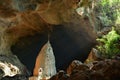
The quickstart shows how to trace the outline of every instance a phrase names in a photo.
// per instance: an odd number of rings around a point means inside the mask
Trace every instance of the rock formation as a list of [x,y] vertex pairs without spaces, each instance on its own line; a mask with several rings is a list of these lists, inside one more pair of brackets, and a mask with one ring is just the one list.
[[11,77],[16,75],[18,74],[22,75],[20,74],[25,75],[29,75],[29,73],[26,67],[21,63],[17,57],[18,56],[12,55],[14,54],[10,54],[8,55],[0,55],[0,70],[2,70],[2,72],[0,78],[1,80],[2,77],[9,76]]
[[[120,60],[119,62],[120,58],[119,58],[120,56],[118,55],[113,59],[107,59],[95,62],[92,62],[93,66],[90,66],[90,67],[85,64],[80,62],[81,61],[76,61],[76,60],[71,63],[68,68],[67,74],[64,72],[64,74],[62,74],[62,76],[57,75],[59,74],[59,72],[55,75],[53,77],[52,76],[50,80],[119,80],[120,78]],[[70,75],[68,76],[65,78],[66,74],[67,75]]]
[[50,80],[67,80],[69,77],[70,76],[66,74],[65,71],[62,70],[60,71],[55,75],[50,78]]
[[43,46],[43,47],[38,55],[36,59],[36,62],[33,75],[36,76],[38,76],[38,80],[43,79],[48,79],[52,76],[56,74],[56,70],[55,59],[54,55],[53,50],[49,41]]
[[80,70],[84,71],[89,69],[90,68],[81,62],[77,60],[74,60],[69,66],[67,69],[67,74],[71,75],[72,73],[73,72],[79,70]]
[[3,77],[1,80],[29,80],[28,76],[18,74],[12,77],[8,76]]
[[[17,55],[21,62],[26,65],[28,69],[32,72],[32,71],[34,67],[36,58],[42,46],[47,42],[48,38],[48,32],[50,35],[50,39],[51,45],[54,50],[57,70],[62,69],[66,69],[70,63],[72,61],[75,59],[79,59],[80,61],[84,61],[87,57],[91,49],[95,44],[96,35],[93,31],[92,27],[88,18],[86,17],[82,17],[78,15],[75,9],[78,7],[79,0],[53,0],[48,1],[46,0],[41,2],[38,0],[19,0],[9,0],[9,2],[6,1],[8,0],[1,0],[0,11],[0,19],[4,22],[0,22],[0,26],[6,24],[4,25],[8,27],[5,31],[9,37],[7,41],[8,41],[10,48],[9,48],[13,54]],[[32,8],[35,4],[38,8]],[[35,3],[33,5],[32,1]],[[28,5],[26,2],[28,1]]]
[[0,62],[0,66],[1,68],[4,72],[3,78],[5,76],[15,76],[16,74],[20,74],[21,72],[18,67],[15,66],[10,63],[6,63]]
[[89,63],[95,61],[99,61],[103,59],[101,55],[100,55],[98,50],[94,48],[93,47],[89,55],[88,56],[88,57],[85,62],[85,63]]

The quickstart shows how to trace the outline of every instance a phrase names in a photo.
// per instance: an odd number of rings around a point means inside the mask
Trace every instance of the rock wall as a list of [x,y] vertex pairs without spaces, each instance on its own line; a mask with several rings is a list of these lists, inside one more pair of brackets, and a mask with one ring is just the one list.
[[[1,5],[0,10],[0,19],[5,20],[3,21],[10,25],[7,25],[8,28],[5,30],[7,34],[9,34],[11,40],[12,38],[12,44],[9,45],[11,48],[13,54],[16,54],[23,64],[25,64],[30,71],[32,71],[34,67],[36,58],[41,48],[48,40],[48,34],[50,35],[49,39],[53,48],[54,54],[55,52],[56,66],[57,70],[62,69],[66,69],[69,63],[75,59],[77,59],[81,61],[84,61],[87,57],[88,54],[93,46],[95,45],[96,41],[95,42],[96,36],[87,17],[83,18],[80,16],[75,12],[75,8],[77,8],[77,5],[78,1],[75,2],[74,0],[71,1],[67,0],[59,0],[49,1],[38,3],[35,2],[36,5],[38,5],[36,10],[29,8],[31,9],[25,9],[25,12],[22,8],[22,12],[20,8],[18,10],[18,7],[14,8],[13,5],[20,4],[17,0],[10,0],[12,1],[16,2],[13,4],[13,2],[12,3],[10,7],[6,9],[4,9],[3,5]],[[24,1],[22,0],[21,0],[21,2]],[[5,14],[1,13],[4,12]],[[59,5],[57,4],[58,2],[59,4]],[[4,2],[7,0],[3,1]],[[23,3],[20,3],[23,4],[24,2]],[[8,19],[8,23],[7,21]]]

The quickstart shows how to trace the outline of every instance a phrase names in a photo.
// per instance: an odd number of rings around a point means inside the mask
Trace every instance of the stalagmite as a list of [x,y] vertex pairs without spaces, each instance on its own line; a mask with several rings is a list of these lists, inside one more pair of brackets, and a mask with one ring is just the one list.
[[43,46],[43,47],[38,55],[36,59],[36,62],[33,74],[34,76],[38,76],[38,80],[41,80],[41,77],[43,79],[47,79],[56,74],[55,59],[54,55],[53,50],[49,41]]

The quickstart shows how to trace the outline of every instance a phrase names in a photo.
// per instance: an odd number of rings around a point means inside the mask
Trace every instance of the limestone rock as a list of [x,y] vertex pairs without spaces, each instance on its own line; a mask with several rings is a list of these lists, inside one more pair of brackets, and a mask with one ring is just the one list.
[[0,68],[4,71],[4,75],[2,76],[13,76],[17,74],[20,74],[21,72],[18,67],[15,66],[10,63],[6,63],[0,62]]
[[89,54],[87,59],[86,59],[85,63],[90,63],[91,62],[98,61],[102,60],[102,58],[97,49],[93,48],[92,48],[91,52]]
[[1,80],[29,80],[27,76],[23,75],[20,75],[18,74],[12,77],[8,76],[3,77]]
[[49,78],[54,75],[56,74],[56,70],[55,59],[52,47],[49,41],[43,46],[43,47],[38,55],[36,59],[36,62],[33,75],[36,76],[38,76],[38,80],[41,79]]
[[89,76],[88,72],[84,71],[77,71],[73,72],[70,76],[68,80],[89,80]]
[[[71,61],[75,59],[78,59],[83,62],[87,57],[92,47],[95,45],[96,41],[96,35],[93,31],[92,27],[88,18],[82,18],[81,16],[77,14],[76,10],[75,10],[79,2],[79,0],[50,0],[45,0],[41,2],[41,0],[1,0],[0,1],[2,5],[0,5],[0,19],[4,17],[4,19],[3,23],[1,23],[3,26],[7,26],[7,36],[9,33],[9,38],[10,39],[6,40],[10,42],[9,50],[10,48],[14,54],[18,56],[22,63],[26,65],[31,72],[32,72],[35,64],[36,57],[38,54],[39,50],[47,40],[46,36],[48,33],[48,31],[52,31],[50,33],[50,38],[51,44],[54,50],[56,62],[56,68],[59,69],[63,69],[65,70]],[[37,10],[32,9],[33,6],[34,8],[34,4],[30,1],[35,1],[35,6],[37,3],[39,9]],[[4,21],[6,25],[4,25]],[[52,1],[52,3],[48,3],[51,2]]]
[[81,62],[77,60],[74,60],[69,66],[67,69],[67,74],[70,74],[74,71],[84,71],[89,69],[88,66],[87,66]]
[[69,75],[68,75],[62,70],[60,71],[55,75],[50,78],[50,80],[67,80],[69,77]]
[[120,60],[120,54],[119,54],[115,56],[114,59],[116,60]]
[[91,71],[90,76],[91,79],[94,80],[105,80],[104,75],[102,72],[98,71]]
[[107,80],[118,80],[120,77],[120,64],[119,60],[110,59],[106,59],[103,61],[101,61],[95,64],[92,69],[93,70],[100,72],[104,75],[104,79]]
[[[85,67],[85,65],[87,66],[87,63],[86,65],[85,63],[83,68],[83,64],[82,64],[78,61],[76,61],[76,60],[72,62],[68,68],[69,71],[66,71],[69,73],[67,74],[64,72],[64,75],[70,75],[65,80],[119,80],[120,78],[120,63],[119,56],[118,54],[115,58],[111,59],[107,59],[95,62],[92,62],[93,66],[92,67],[88,66],[89,67]],[[62,79],[63,76],[59,76],[57,75],[58,73],[52,77],[51,80],[63,80],[65,79]]]
[[39,78],[36,76],[32,76],[28,78],[30,79],[28,80],[37,80]]
[[19,60],[15,55],[0,55],[0,68],[3,72],[3,76],[0,77],[10,76],[14,76],[18,74],[27,75],[29,75],[29,73],[27,69]]

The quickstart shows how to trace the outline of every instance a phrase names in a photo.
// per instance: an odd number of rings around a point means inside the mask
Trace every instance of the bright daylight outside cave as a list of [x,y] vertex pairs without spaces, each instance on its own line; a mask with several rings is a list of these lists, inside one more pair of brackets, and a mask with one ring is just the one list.
[[0,80],[120,80],[120,4],[120,0],[0,0]]

